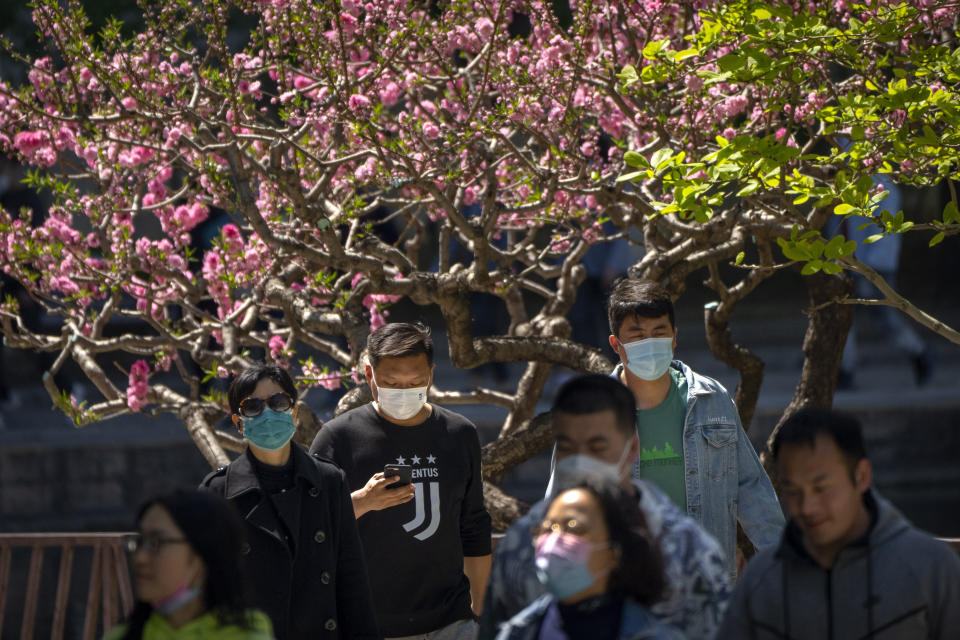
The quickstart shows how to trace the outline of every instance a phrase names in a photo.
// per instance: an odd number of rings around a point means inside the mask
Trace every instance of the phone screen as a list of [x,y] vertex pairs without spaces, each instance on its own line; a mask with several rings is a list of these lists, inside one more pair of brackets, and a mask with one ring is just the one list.
[[388,485],[388,488],[398,487],[410,484],[412,480],[412,468],[410,465],[390,464],[386,464],[383,472],[385,477],[397,477],[398,481]]

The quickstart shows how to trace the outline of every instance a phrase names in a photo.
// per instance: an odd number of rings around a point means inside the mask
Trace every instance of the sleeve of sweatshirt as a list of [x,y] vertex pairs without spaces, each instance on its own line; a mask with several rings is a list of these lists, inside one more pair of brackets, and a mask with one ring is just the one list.
[[960,569],[960,556],[955,550],[943,543],[935,541],[936,549],[930,563],[932,593],[931,614],[931,639],[943,640],[960,638]]
[[748,563],[736,586],[726,609],[722,623],[713,637],[717,640],[755,640],[756,634],[752,624],[749,609],[749,603],[751,592],[757,586],[753,574],[758,567],[753,567],[754,571],[751,571],[751,563]]
[[461,539],[464,556],[472,557],[489,555],[491,551],[491,536],[492,530],[491,519],[484,505],[483,484],[481,469],[481,450],[476,429],[471,423],[470,428],[464,430],[465,440],[470,462],[470,472],[461,509],[460,520]]

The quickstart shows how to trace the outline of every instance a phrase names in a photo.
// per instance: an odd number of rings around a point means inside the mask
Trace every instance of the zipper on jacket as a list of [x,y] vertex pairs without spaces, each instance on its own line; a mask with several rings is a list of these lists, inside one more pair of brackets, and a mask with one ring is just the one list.
[[834,636],[833,621],[832,583],[832,568],[826,570],[825,574],[826,578],[827,617],[828,633],[828,640],[833,640]]

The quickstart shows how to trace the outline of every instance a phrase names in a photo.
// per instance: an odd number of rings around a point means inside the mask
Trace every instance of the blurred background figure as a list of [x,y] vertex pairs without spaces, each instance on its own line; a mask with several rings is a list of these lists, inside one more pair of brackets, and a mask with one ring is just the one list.
[[[932,365],[927,345],[917,333],[911,320],[894,307],[882,305],[858,309],[844,348],[837,385],[838,389],[854,389],[856,368],[861,365],[857,348],[858,334],[862,331],[864,317],[874,325],[874,329],[883,333],[884,342],[891,343],[902,353],[910,359],[916,384],[922,387],[930,378]],[[828,225],[829,235],[841,234],[848,240],[854,240],[858,243],[855,256],[876,271],[895,288],[902,242],[901,234],[892,234],[875,243],[868,244],[864,242],[868,237],[877,233],[879,228],[868,219],[858,216],[851,216],[845,219],[833,221]],[[876,206],[876,211],[886,210],[895,216],[902,208],[903,197],[900,188],[887,174],[873,175],[874,183],[890,193]],[[878,289],[861,275],[853,274],[856,298],[875,299],[883,297]]]
[[590,474],[574,488],[560,493],[553,501],[541,525],[535,529],[537,576],[549,591],[502,626],[496,640],[570,639],[580,638],[633,640],[679,638],[679,633],[660,622],[649,612],[648,607],[663,598],[666,586],[661,552],[654,542],[636,500],[614,480]]
[[242,572],[241,553],[243,530],[241,521],[226,501],[212,494],[195,491],[179,491],[149,500],[141,507],[137,518],[138,532],[126,538],[126,546],[131,555],[136,604],[128,620],[114,628],[105,636],[105,640],[159,639],[163,638],[227,640],[268,640],[273,638],[269,619],[261,612],[247,609],[246,584]]

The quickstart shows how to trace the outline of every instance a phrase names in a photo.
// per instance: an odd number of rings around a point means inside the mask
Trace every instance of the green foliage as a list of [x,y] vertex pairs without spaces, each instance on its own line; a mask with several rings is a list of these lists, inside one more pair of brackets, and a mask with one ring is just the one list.
[[[625,67],[618,77],[625,93],[661,96],[663,86],[686,84],[685,102],[704,101],[704,109],[719,108],[709,92],[713,86],[725,95],[749,96],[746,116],[734,114],[710,130],[676,126],[668,146],[688,151],[674,154],[667,145],[648,158],[631,151],[623,157],[629,168],[618,180],[640,183],[659,197],[653,203],[656,215],[673,215],[702,224],[728,214],[736,207],[756,210],[779,221],[778,243],[786,259],[803,263],[803,273],[837,273],[844,267],[837,261],[854,253],[857,242],[838,236],[831,238],[810,224],[812,208],[823,208],[858,225],[858,215],[876,225],[877,232],[866,239],[867,244],[917,229],[919,223],[901,212],[878,211],[878,205],[888,193],[877,188],[871,176],[888,173],[898,183],[923,188],[960,177],[960,109],[956,87],[960,81],[960,49],[949,45],[949,37],[924,26],[930,15],[908,2],[893,6],[851,3],[849,18],[840,19],[831,2],[796,11],[787,6],[748,1],[720,3],[700,13],[700,28],[685,37],[691,47],[678,50],[667,40],[649,41],[642,51],[642,68]],[[952,201],[940,220],[919,227],[932,232],[931,247],[960,232],[960,214]]]

